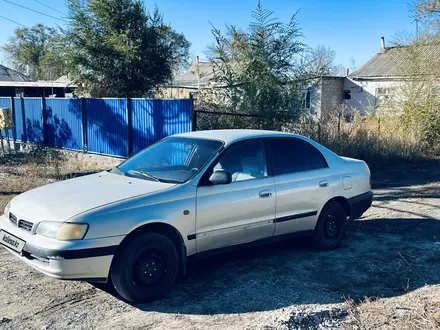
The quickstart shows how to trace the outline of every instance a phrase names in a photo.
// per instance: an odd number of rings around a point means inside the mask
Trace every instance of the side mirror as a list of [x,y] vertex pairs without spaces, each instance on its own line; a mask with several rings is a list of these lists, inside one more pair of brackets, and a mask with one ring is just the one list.
[[232,182],[232,177],[230,173],[225,171],[215,171],[211,176],[209,179],[210,182],[214,184],[228,184]]

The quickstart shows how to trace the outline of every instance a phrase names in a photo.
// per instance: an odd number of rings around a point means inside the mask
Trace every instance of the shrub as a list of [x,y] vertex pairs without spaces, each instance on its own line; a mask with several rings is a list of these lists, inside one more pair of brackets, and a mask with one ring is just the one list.
[[286,130],[306,136],[322,144],[339,155],[366,160],[371,166],[386,164],[397,164],[403,161],[415,161],[425,156],[426,152],[424,145],[420,143],[417,132],[411,129],[406,129],[400,122],[400,118],[396,117],[382,118],[374,116],[370,117],[361,117],[357,115],[349,122],[345,122],[342,117],[336,116],[320,122],[304,118],[297,124],[292,124],[286,127]]

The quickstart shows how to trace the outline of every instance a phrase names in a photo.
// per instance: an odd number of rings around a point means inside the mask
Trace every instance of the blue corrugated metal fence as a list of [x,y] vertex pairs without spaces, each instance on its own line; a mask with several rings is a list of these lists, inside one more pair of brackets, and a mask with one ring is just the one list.
[[46,99],[45,109],[46,121],[45,131],[47,144],[50,146],[61,147],[76,150],[83,150],[82,131],[81,99],[60,99],[52,98],[50,99]]
[[13,129],[9,130],[9,135],[18,141],[35,143],[49,146],[109,155],[126,157],[169,135],[190,131],[193,105],[191,99],[173,100],[129,99],[86,99],[40,98],[0,98],[0,107],[8,107],[12,109],[15,125]]

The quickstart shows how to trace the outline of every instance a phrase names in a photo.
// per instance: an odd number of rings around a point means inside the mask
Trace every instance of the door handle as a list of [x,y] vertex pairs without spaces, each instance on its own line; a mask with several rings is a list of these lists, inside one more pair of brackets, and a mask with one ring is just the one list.
[[267,198],[272,196],[272,193],[271,192],[263,191],[261,193],[260,191],[259,197],[262,198]]
[[328,187],[329,183],[328,185],[328,181],[324,180],[326,181],[323,181],[319,182],[319,187],[323,188],[324,187]]

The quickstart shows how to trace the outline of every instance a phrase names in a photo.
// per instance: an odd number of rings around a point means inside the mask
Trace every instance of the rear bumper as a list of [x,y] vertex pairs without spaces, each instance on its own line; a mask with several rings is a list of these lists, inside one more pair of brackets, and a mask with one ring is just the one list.
[[350,205],[350,209],[351,213],[350,218],[352,220],[360,218],[363,214],[366,211],[371,207],[373,198],[373,191],[369,191],[363,194],[359,195],[358,195],[348,199]]

